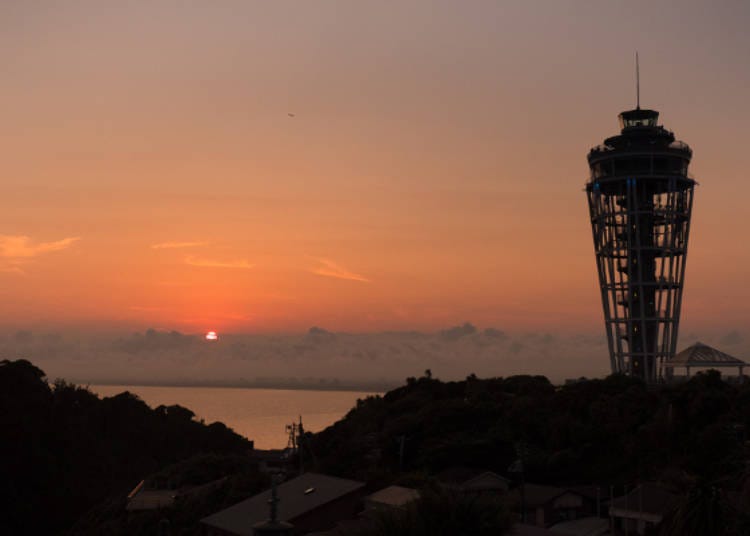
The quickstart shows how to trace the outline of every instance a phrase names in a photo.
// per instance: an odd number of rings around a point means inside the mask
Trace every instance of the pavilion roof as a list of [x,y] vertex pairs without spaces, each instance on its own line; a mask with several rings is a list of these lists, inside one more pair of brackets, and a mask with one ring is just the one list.
[[737,358],[697,341],[695,344],[683,350],[667,361],[666,365],[705,367],[740,366],[747,365],[747,363]]

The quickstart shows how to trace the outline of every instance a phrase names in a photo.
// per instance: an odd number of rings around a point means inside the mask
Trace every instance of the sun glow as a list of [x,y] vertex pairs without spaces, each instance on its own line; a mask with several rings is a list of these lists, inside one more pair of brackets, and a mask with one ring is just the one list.
[[214,341],[218,340],[218,336],[216,332],[214,331],[210,331],[205,335],[205,339],[208,341]]

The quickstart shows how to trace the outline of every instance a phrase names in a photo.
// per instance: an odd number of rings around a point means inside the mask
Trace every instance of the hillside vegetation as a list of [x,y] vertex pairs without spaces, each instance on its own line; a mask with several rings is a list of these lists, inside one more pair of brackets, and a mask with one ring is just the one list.
[[0,365],[0,501],[4,513],[0,518],[0,534],[54,534],[69,529],[83,513],[109,496],[125,494],[144,477],[178,461],[203,453],[243,453],[251,448],[250,443],[220,423],[205,425],[195,420],[192,411],[177,405],[152,409],[134,395],[126,392],[116,396],[102,399],[86,389],[59,380],[50,386],[43,371],[24,360],[11,361],[3,360]]
[[716,483],[724,489],[750,496],[748,430],[750,426],[750,385],[730,386],[715,371],[698,375],[685,384],[649,389],[639,380],[621,376],[585,381],[557,388],[541,375],[483,379],[470,376],[465,381],[442,382],[430,377],[429,370],[423,378],[410,378],[406,385],[380,396],[360,400],[344,419],[318,434],[309,437],[306,456],[323,471],[347,477],[384,482],[429,477],[451,467],[466,466],[508,474],[509,466],[520,458],[528,482],[563,485],[596,484],[606,488],[650,480],[668,481],[682,488],[696,481]]
[[[481,379],[471,375],[463,381],[441,382],[426,371],[424,378],[408,378],[406,384],[381,396],[363,398],[344,418],[318,434],[307,433],[300,440],[301,463],[294,466],[368,482],[373,489],[394,483],[435,490],[442,470],[460,467],[490,470],[519,479],[508,467],[523,468],[526,482],[564,486],[597,485],[606,490],[657,480],[685,498],[680,507],[667,518],[662,534],[686,536],[710,529],[717,534],[750,534],[747,507],[750,503],[750,384],[729,385],[715,372],[700,374],[684,384],[649,388],[636,379],[618,376],[555,387],[542,375]],[[250,443],[221,424],[202,425],[187,408],[173,406],[151,409],[131,393],[101,399],[86,389],[59,380],[50,386],[41,370],[26,361],[0,361],[0,500],[5,513],[0,520],[1,534],[51,534],[69,531],[74,534],[156,534],[166,519],[177,533],[200,534],[199,519],[259,491],[269,483],[246,455]],[[144,477],[176,486],[197,484],[224,477],[220,486],[206,493],[177,502],[170,511],[126,515],[124,495]],[[386,533],[399,523],[429,528],[418,507],[402,519],[387,520]],[[508,526],[502,510],[482,510]],[[438,494],[429,504],[453,504],[450,497]],[[728,528],[717,532],[717,518]]]

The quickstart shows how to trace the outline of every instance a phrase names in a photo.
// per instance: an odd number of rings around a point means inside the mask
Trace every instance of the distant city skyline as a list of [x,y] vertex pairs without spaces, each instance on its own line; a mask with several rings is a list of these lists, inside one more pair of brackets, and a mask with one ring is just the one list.
[[583,190],[588,173],[585,154],[593,142],[616,129],[617,113],[635,106],[633,53],[641,52],[641,106],[660,110],[662,121],[696,150],[691,169],[698,183],[682,314],[681,340],[690,332],[744,333],[750,319],[750,287],[745,282],[750,253],[741,240],[750,224],[744,217],[750,186],[744,157],[750,113],[747,101],[750,6],[743,2],[544,2],[423,2],[392,7],[378,2],[277,2],[155,3],[87,2],[3,4],[0,8],[0,56],[6,77],[0,89],[3,191],[0,208],[0,325],[6,336],[23,329],[35,332],[130,332],[151,327],[193,333],[303,333],[315,325],[337,332],[436,331],[466,322],[513,332],[601,333],[601,306]]

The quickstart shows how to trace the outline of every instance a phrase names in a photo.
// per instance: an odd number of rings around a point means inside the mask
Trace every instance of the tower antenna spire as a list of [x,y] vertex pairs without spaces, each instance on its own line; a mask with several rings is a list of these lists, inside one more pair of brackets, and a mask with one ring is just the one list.
[[639,60],[638,53],[637,50],[635,54],[636,58],[636,82],[637,104],[637,109],[640,109],[640,94],[639,71]]

